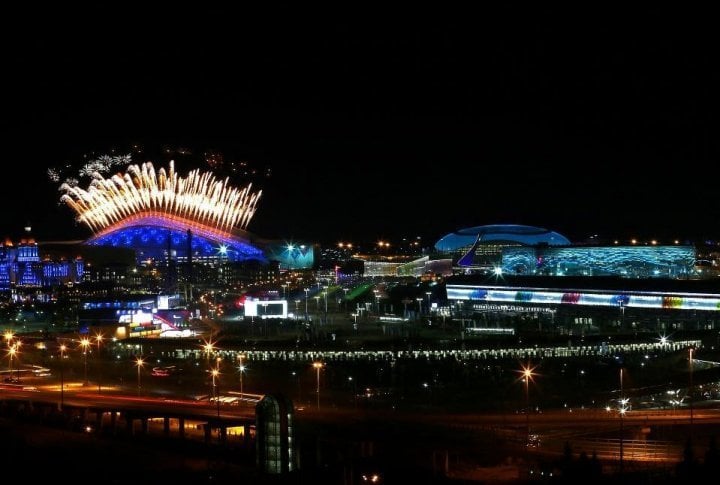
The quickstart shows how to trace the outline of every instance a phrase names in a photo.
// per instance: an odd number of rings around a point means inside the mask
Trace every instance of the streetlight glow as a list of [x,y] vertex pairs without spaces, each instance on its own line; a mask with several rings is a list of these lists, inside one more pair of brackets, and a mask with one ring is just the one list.
[[313,366],[316,370],[316,384],[317,404],[317,408],[320,409],[320,369],[325,365],[321,362],[315,362],[314,361]]
[[529,363],[521,367],[520,374],[521,374],[520,379],[524,382],[525,388],[525,402],[526,424],[526,441],[525,445],[528,446],[529,444],[530,431],[529,424],[530,409],[529,404],[529,385],[530,381],[534,381],[534,376],[537,375],[534,371],[537,366],[531,366]]
[[84,362],[84,381],[83,385],[86,386],[88,385],[87,366],[87,356],[88,348],[90,345],[90,341],[88,337],[83,337],[80,342],[80,345],[83,350]]
[[138,394],[140,394],[141,386],[141,368],[143,367],[144,363],[143,359],[141,357],[137,357],[136,360],[135,364],[137,367],[137,382]]

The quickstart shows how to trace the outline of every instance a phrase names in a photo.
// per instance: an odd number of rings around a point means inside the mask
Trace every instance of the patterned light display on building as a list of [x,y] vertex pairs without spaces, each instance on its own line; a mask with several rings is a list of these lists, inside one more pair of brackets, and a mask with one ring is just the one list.
[[692,271],[696,256],[694,246],[622,246],[600,247],[539,247],[512,247],[504,248],[502,254],[502,272],[506,274],[531,274],[561,276],[577,275],[586,276],[652,277],[675,278],[687,275]]
[[569,305],[612,307],[714,311],[720,311],[720,294],[683,293],[637,292],[627,292],[592,290],[571,290],[540,288],[521,288],[457,285],[447,285],[447,296],[449,300],[479,301],[486,302],[503,303]]

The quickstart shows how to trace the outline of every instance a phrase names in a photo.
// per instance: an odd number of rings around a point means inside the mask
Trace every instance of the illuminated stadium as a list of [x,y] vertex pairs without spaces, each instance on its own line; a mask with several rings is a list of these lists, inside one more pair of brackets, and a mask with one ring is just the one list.
[[254,244],[250,235],[245,229],[255,213],[261,191],[253,191],[251,185],[238,189],[228,185],[228,179],[218,181],[212,173],[193,170],[185,177],[179,177],[171,161],[167,172],[163,167],[156,171],[151,162],[140,165],[130,165],[124,175],[118,174],[105,178],[96,173],[87,190],[64,183],[60,188],[64,193],[61,198],[77,215],[77,220],[87,225],[95,234],[85,244],[135,249],[138,263],[150,260],[200,261],[220,259],[230,262],[239,262],[251,260],[266,261],[263,251]]
[[435,249],[440,253],[451,257],[458,267],[492,268],[499,265],[503,248],[517,246],[534,246],[538,245],[557,246],[571,245],[570,240],[558,233],[542,228],[520,225],[486,225],[462,229],[446,235],[435,244]]

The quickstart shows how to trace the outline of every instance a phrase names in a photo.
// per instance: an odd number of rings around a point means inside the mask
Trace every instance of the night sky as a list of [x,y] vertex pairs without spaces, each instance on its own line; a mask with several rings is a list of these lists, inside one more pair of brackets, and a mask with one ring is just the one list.
[[349,240],[363,242],[421,236],[427,245],[457,228],[496,223],[518,223],[550,228],[580,242],[595,234],[611,240],[631,237],[692,240],[720,238],[718,143],[719,52],[716,31],[693,23],[672,28],[649,12],[641,22],[553,22],[554,15],[513,17],[510,12],[467,18],[461,13],[427,22],[355,19],[347,14],[301,22],[292,15],[183,11],[159,14],[137,11],[86,10],[75,12],[62,10],[20,16],[13,22],[23,27],[3,34],[4,100],[0,115],[4,137],[5,207],[0,222],[0,235],[17,235],[28,220],[40,240],[84,238],[90,234],[59,201],[58,185],[49,182],[46,169],[68,163],[81,165],[83,153],[121,152],[135,142],[151,150],[165,145],[189,147],[196,155],[212,148],[228,158],[272,169],[272,176],[255,184],[265,192],[248,230],[264,237],[311,240],[326,243]]

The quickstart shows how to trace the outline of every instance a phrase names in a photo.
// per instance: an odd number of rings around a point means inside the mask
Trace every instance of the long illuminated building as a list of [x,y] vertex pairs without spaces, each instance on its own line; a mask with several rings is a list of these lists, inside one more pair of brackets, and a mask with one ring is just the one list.
[[511,305],[519,309],[530,305],[544,307],[608,307],[633,309],[679,310],[720,312],[720,283],[694,280],[666,280],[662,281],[632,280],[617,278],[564,278],[508,277],[500,276],[495,278],[473,281],[461,278],[451,278],[446,287],[448,300],[454,302],[466,302],[472,305],[477,305],[479,309],[485,308],[484,304],[501,305]]
[[167,171],[163,168],[156,171],[151,163],[147,162],[141,166],[131,164],[124,175],[118,174],[106,179],[96,173],[87,189],[63,184],[60,189],[65,192],[61,200],[75,211],[78,221],[87,225],[95,235],[85,243],[91,245],[131,248],[135,251],[138,263],[153,261],[219,260],[233,262],[252,260],[266,261],[263,251],[254,244],[250,235],[245,229],[255,212],[261,191],[253,192],[250,184],[240,190],[229,185],[227,180],[218,180],[209,172],[192,171],[185,177],[179,177],[171,161]]

